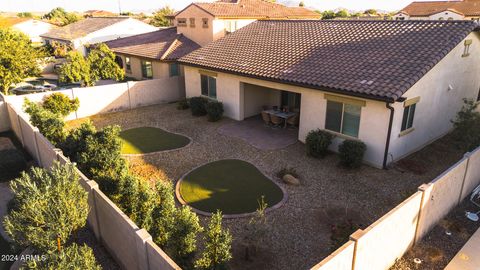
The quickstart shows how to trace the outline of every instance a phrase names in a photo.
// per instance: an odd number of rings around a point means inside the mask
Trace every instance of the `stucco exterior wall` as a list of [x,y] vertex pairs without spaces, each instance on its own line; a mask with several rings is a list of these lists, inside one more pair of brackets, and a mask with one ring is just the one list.
[[89,34],[83,37],[76,39],[73,41],[75,48],[85,55],[86,55],[85,45],[87,45],[99,43],[126,37],[154,31],[158,30],[158,28],[135,19],[130,18],[123,21],[114,24]]
[[[224,73],[217,73],[217,100],[223,102],[226,116],[236,120],[242,120],[246,117],[251,116],[251,106],[243,104],[252,99],[251,95],[245,91],[244,87],[245,83],[251,84],[274,89],[293,92],[301,94],[301,104],[299,133],[298,137],[300,141],[304,142],[307,134],[312,130],[317,129],[324,129],[325,125],[326,111],[326,100],[324,96],[325,92],[317,90],[250,78]],[[362,140],[367,146],[367,151],[365,154],[364,161],[373,166],[378,167],[382,166],[388,126],[389,116],[389,111],[382,102],[368,100],[364,100],[367,106],[362,107],[359,134],[358,139]],[[186,96],[191,97],[201,95],[201,89],[199,69],[185,66]],[[344,140],[345,136],[338,136],[329,148],[333,151],[338,151],[338,145]],[[255,102],[254,106],[259,106]]]
[[51,24],[38,20],[30,19],[32,20],[25,21],[17,24],[13,26],[13,28],[24,33],[25,34],[29,36],[32,42],[41,42],[44,40],[39,36],[46,33],[51,30],[54,26]]
[[[152,62],[152,67],[153,79],[157,79],[168,78],[170,77],[169,68],[169,62],[162,62],[157,60],[147,59],[140,58],[140,57],[117,54],[122,60],[123,64],[123,68],[125,72],[125,76],[139,80],[143,80],[141,65],[141,60]],[[130,58],[131,71],[129,73],[126,68],[126,57]],[[183,73],[183,68],[184,67],[180,66],[180,77]]]
[[441,20],[439,19],[446,20],[463,20],[464,18],[464,16],[460,14],[450,11],[444,11],[436,14],[434,14],[430,16],[429,17],[430,20]]
[[281,101],[281,91],[274,89],[266,89],[263,87],[258,87],[257,85],[247,84],[243,84],[244,92],[244,119],[252,116],[257,115],[262,112],[262,106],[278,106]]
[[316,265],[311,268],[311,270],[352,270],[352,260],[353,262],[355,244],[353,241],[349,241],[338,249],[332,253],[326,258]]
[[[184,35],[201,46],[204,46],[213,41],[214,30],[214,25],[213,23],[214,17],[210,14],[201,9],[194,5],[190,5],[190,6],[181,12],[175,17],[174,24],[177,28],[177,32]],[[178,26],[177,19],[179,18],[186,18],[187,26]],[[204,18],[208,19],[208,27],[203,27],[202,19]],[[190,23],[190,18],[195,18],[195,27],[192,27]]]
[[448,133],[453,128],[451,120],[455,118],[456,114],[462,107],[464,98],[476,99],[478,95],[480,86],[480,64],[480,41],[478,33],[472,33],[466,39],[474,40],[470,48],[470,55],[467,57],[462,57],[464,50],[464,43],[463,41],[458,45],[442,60],[435,66],[419,81],[409,90],[402,96],[408,99],[419,97],[421,101],[417,102],[413,125],[414,130],[406,135],[400,136],[403,114],[403,103],[394,103],[395,113],[392,129],[389,161],[393,160],[397,160],[407,155],[420,149],[429,143]]

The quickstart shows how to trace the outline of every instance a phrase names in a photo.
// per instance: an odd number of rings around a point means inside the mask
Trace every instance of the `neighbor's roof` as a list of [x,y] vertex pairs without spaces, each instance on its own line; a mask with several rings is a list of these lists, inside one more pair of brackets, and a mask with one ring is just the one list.
[[12,17],[0,17],[0,28],[6,28],[11,27],[17,24],[30,20],[32,20],[32,18],[28,18]]
[[115,24],[122,21],[129,19],[129,17],[91,17],[79,21],[65,26],[54,29],[46,33],[41,35],[41,37],[48,38],[63,40],[71,41],[77,38],[85,36],[91,33]]
[[400,11],[409,15],[413,17],[420,17],[429,16],[441,12],[446,11],[450,11],[461,14],[465,16],[480,16],[480,0],[462,0],[458,1],[442,1],[420,2],[413,2]]
[[106,43],[112,51],[118,53],[160,60],[175,60],[199,48],[199,45],[181,34],[177,34],[177,28],[173,27],[152,32],[128,37],[110,41]]
[[398,99],[469,34],[477,26],[474,22],[466,21],[323,21],[302,20],[298,21],[257,21],[180,59],[180,63],[197,67],[300,86],[373,99],[391,101]]
[[[304,18],[304,19],[311,18],[319,18],[322,16],[318,13],[302,7],[288,7],[281,4],[274,3],[263,0],[221,0],[211,3],[191,3],[215,17],[226,18],[240,18],[263,19],[280,19],[297,18],[295,19]],[[183,10],[175,14],[180,14]],[[191,6],[189,5],[184,10]]]

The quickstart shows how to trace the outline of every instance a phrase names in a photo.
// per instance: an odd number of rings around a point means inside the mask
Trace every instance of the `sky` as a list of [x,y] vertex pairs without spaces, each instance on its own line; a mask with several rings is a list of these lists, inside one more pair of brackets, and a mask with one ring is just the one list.
[[[105,10],[115,12],[119,12],[119,3],[122,11],[131,11],[135,12],[144,11],[154,11],[168,4],[175,9],[180,10],[192,2],[192,0],[0,0],[0,11],[16,12],[23,11],[37,11],[39,12],[48,11],[56,7],[62,7],[69,11],[82,11],[94,9]],[[413,0],[304,0],[305,6],[321,10],[327,10],[339,8],[345,8],[351,10],[364,10],[369,8],[373,8],[381,10],[392,11],[399,10],[408,4]],[[279,2],[286,2],[293,5],[297,5],[301,0],[276,0]],[[208,2],[212,0],[201,0],[201,2]]]

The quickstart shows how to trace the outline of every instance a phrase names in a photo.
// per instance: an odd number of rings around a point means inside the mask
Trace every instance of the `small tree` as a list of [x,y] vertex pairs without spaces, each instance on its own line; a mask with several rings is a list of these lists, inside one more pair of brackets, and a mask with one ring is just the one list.
[[457,114],[455,120],[452,121],[454,127],[453,136],[457,144],[462,150],[466,151],[470,151],[474,149],[480,145],[480,112],[477,111],[478,103],[472,100],[464,99],[464,104],[461,110]]
[[0,29],[0,88],[3,93],[8,94],[8,91],[12,85],[23,81],[25,78],[38,75],[40,73],[39,64],[43,59],[46,54],[43,49],[35,48],[32,46],[29,37],[22,33],[7,29]]
[[231,251],[231,247],[232,237],[229,231],[222,228],[222,215],[220,211],[217,211],[212,217],[208,226],[208,228],[204,237],[205,245],[205,249],[203,252],[202,257],[195,262],[195,267],[199,269],[209,269],[213,270],[224,269],[228,261],[232,258]]
[[159,198],[152,214],[154,222],[151,229],[154,242],[164,249],[167,246],[172,236],[175,226],[175,216],[176,210],[175,203],[173,195],[173,189],[171,184],[166,182],[158,181],[155,186],[156,193],[157,193]]
[[136,219],[137,215],[138,194],[139,192],[139,183],[138,179],[130,175],[126,175],[121,181],[119,199],[120,205],[124,213],[132,219]]
[[88,56],[87,59],[90,65],[90,75],[91,79],[95,82],[101,79],[110,79],[118,81],[123,80],[125,75],[124,69],[120,67],[115,60],[115,55],[108,47],[108,46],[102,43],[96,48],[91,51]]
[[264,199],[263,195],[259,201],[259,207],[256,211],[254,216],[250,220],[246,226],[246,235],[244,239],[245,245],[245,260],[249,260],[251,255],[255,255],[259,247],[263,241],[268,231],[268,221],[265,212],[268,206]]
[[38,251],[48,253],[53,253],[57,248],[57,238],[59,238],[62,245],[66,243],[73,231],[85,226],[87,217],[89,210],[87,200],[87,194],[78,181],[78,177],[72,165],[61,166],[56,162],[50,171],[42,168],[33,168],[27,173],[22,173],[21,177],[13,181],[10,186],[14,194],[14,202],[17,207],[5,218],[4,223],[5,230],[15,243],[21,246],[32,246]]
[[57,146],[61,144],[65,139],[66,135],[64,129],[65,124],[63,120],[60,115],[45,109],[40,105],[25,99],[24,106],[24,111],[30,115],[30,121],[33,126],[37,127],[42,134],[52,143]]
[[91,75],[91,68],[90,64],[85,57],[84,57],[77,51],[69,51],[66,58],[66,62],[62,65],[59,71],[59,81],[65,83],[72,83],[81,82],[83,86],[94,86],[94,81]]
[[165,27],[170,26],[170,19],[166,17],[175,13],[175,10],[171,8],[167,5],[156,12],[154,13],[153,17],[150,22],[151,25],[158,27]]
[[43,103],[43,107],[53,113],[58,114],[64,117],[77,110],[78,110],[80,104],[79,103],[79,99],[77,98],[71,100],[65,94],[59,93],[54,93],[45,97]]
[[168,249],[175,259],[177,261],[185,268],[188,265],[191,258],[196,249],[196,240],[197,234],[203,230],[199,222],[198,216],[187,206],[182,206],[175,211],[174,219],[175,223],[171,238],[168,244]]
[[80,246],[75,243],[70,244],[72,245],[66,247],[59,252],[52,253],[45,261],[40,261],[38,262],[34,260],[28,262],[28,268],[33,269],[43,270],[60,269],[74,269],[97,270],[102,270],[101,266],[97,262],[93,253],[93,251],[90,247],[86,245]]
[[137,217],[136,215],[135,223],[140,227],[146,229],[148,232],[152,226],[153,220],[152,215],[156,202],[157,197],[155,193],[149,185],[148,181],[139,178],[138,193],[138,199],[136,207],[136,211]]

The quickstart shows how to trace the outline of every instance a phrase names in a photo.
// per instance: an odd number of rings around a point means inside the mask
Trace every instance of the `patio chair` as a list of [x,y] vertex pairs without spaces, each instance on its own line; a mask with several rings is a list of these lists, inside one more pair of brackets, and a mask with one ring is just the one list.
[[281,127],[279,126],[283,124],[283,119],[275,115],[270,115],[270,119],[272,123],[274,126],[275,127]]
[[262,110],[261,116],[262,114],[262,118],[265,124],[265,125],[269,126],[271,124],[270,120],[270,116],[267,112],[263,111]]
[[294,127],[298,126],[299,122],[299,115],[297,114],[287,119],[287,125],[289,125],[291,127],[296,128]]

